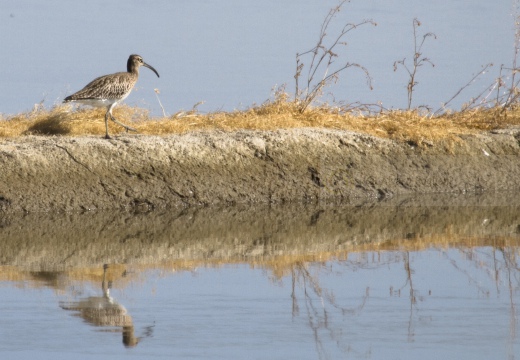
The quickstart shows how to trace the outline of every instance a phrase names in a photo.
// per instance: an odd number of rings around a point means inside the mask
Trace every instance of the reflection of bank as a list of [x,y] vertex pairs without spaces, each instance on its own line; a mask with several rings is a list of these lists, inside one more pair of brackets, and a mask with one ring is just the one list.
[[132,318],[124,307],[116,302],[110,295],[110,284],[106,282],[106,273],[108,265],[103,265],[103,275],[102,286],[103,296],[94,296],[85,298],[78,301],[64,302],[60,302],[60,307],[66,310],[77,311],[75,315],[80,317],[90,324],[95,326],[106,327],[117,327],[122,329],[123,339],[123,344],[127,347],[133,347],[137,345],[140,339],[134,336],[134,327]]

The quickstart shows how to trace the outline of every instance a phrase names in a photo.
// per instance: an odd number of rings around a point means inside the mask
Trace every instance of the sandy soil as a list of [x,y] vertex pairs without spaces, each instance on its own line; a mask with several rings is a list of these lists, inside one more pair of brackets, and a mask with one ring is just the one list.
[[167,136],[122,135],[108,141],[99,137],[64,137],[34,136],[0,140],[0,213],[66,211],[127,208],[135,207],[145,209],[233,203],[332,202],[351,203],[368,198],[388,198],[400,194],[439,193],[455,193],[516,190],[520,188],[520,127],[507,130],[465,136],[455,143],[420,147],[351,132],[317,129],[299,129],[272,131],[201,132]]

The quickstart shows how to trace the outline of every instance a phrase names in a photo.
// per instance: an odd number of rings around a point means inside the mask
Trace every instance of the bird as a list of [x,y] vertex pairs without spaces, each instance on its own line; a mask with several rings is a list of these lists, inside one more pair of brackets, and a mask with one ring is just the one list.
[[66,103],[73,102],[96,107],[106,107],[107,111],[105,114],[106,139],[110,139],[108,131],[108,117],[117,124],[125,128],[127,132],[137,130],[116,120],[112,113],[113,108],[121,101],[125,99],[130,93],[138,79],[139,73],[139,68],[143,66],[148,68],[154,72],[160,78],[159,74],[154,67],[144,62],[142,56],[135,54],[129,56],[127,63],[127,71],[101,76],[88,83],[84,88],[73,94],[66,97],[63,102]]
[[60,302],[60,307],[65,310],[75,311],[76,316],[80,317],[87,323],[95,326],[108,327],[120,327],[122,331],[122,339],[125,347],[135,347],[141,339],[135,336],[134,331],[134,324],[131,316],[128,312],[126,308],[111,297],[110,293],[111,281],[107,283],[106,278],[107,269],[109,268],[109,264],[104,264],[103,269],[102,288],[103,296],[92,296],[81,299],[77,301],[64,302]]

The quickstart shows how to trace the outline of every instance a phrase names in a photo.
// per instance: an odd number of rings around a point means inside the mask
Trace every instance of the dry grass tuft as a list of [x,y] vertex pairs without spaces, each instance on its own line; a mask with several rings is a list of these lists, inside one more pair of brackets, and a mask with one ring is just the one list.
[[[56,106],[50,110],[40,109],[7,117],[0,116],[0,137],[16,137],[26,135],[63,135],[76,136],[92,134],[93,135],[101,135],[105,133],[104,115],[107,109],[101,108],[95,108],[93,109],[85,108],[74,111],[71,106],[66,105],[64,106]],[[148,112],[142,109],[125,106],[120,106],[113,111],[116,118],[124,119],[131,122],[142,122],[149,119]],[[122,128],[110,122],[110,129],[115,133],[121,132]]]
[[[123,105],[114,109],[114,116],[122,122],[136,128],[140,134],[158,135],[179,134],[194,131],[209,130],[233,131],[238,129],[267,130],[298,128],[320,128],[349,130],[418,145],[429,145],[440,142],[456,142],[461,134],[469,134],[516,125],[520,125],[520,110],[516,107],[503,112],[498,109],[475,109],[432,116],[417,110],[401,110],[370,113],[352,110],[346,111],[340,107],[325,105],[310,107],[304,112],[300,113],[298,103],[290,100],[287,94],[278,94],[274,99],[248,109],[229,112],[222,111],[204,114],[195,111],[179,113],[170,117],[151,118],[146,110]],[[16,137],[26,135],[63,135],[70,136],[93,135],[104,135],[104,117],[105,109],[74,109],[69,106],[57,106],[50,110],[41,109],[8,117],[0,117],[0,137]],[[110,121],[110,134],[123,133],[124,129]]]

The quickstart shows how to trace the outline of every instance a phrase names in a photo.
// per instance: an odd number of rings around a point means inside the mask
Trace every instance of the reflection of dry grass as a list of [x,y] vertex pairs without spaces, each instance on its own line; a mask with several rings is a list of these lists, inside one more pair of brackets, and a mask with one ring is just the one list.
[[[15,283],[15,286],[21,287],[36,288],[43,286],[50,286],[58,290],[63,290],[72,281],[77,281],[81,283],[90,283],[95,287],[101,284],[103,277],[103,266],[88,268],[75,268],[67,270],[54,272],[42,272],[22,270],[15,266],[0,266],[0,281],[7,281]],[[113,264],[107,269],[106,278],[107,281],[117,281],[118,287],[123,287],[136,280],[138,273],[134,272],[130,273],[127,271],[128,265]]]
[[373,244],[369,243],[354,247],[350,250],[343,250],[339,252],[324,252],[316,254],[298,255],[283,255],[265,259],[255,259],[249,262],[251,266],[256,267],[266,268],[272,271],[274,277],[279,278],[289,275],[294,267],[303,263],[316,262],[324,262],[332,260],[346,260],[348,256],[355,253],[360,254],[368,252],[399,251],[419,251],[431,248],[462,248],[467,249],[487,246],[495,248],[503,248],[512,247],[520,249],[518,239],[514,238],[458,238],[452,238],[444,236],[428,237],[414,240],[406,239],[391,240],[383,243]]
[[[349,130],[366,133],[380,137],[420,144],[428,144],[444,140],[456,140],[458,134],[468,134],[520,124],[520,110],[513,109],[503,113],[493,110],[470,110],[450,113],[435,117],[427,116],[416,110],[406,111],[400,110],[366,114],[352,110],[346,111],[338,107],[325,105],[308,109],[301,114],[297,104],[289,100],[286,94],[278,94],[275,99],[242,111],[218,112],[203,114],[193,111],[181,113],[165,118],[150,118],[146,110],[124,106],[116,107],[115,117],[136,127],[139,133],[154,135],[179,134],[199,130],[216,130],[231,131],[241,129],[264,130],[311,127]],[[39,110],[8,117],[0,118],[0,137],[15,137],[30,134],[81,136],[79,135],[104,135],[104,109],[82,109],[74,112],[68,106],[60,106],[49,110]],[[122,128],[110,122],[111,131],[116,133],[124,131]]]
[[[345,260],[352,254],[363,254],[369,252],[402,251],[418,251],[433,248],[460,248],[466,250],[478,247],[490,247],[498,249],[507,248],[512,248],[520,251],[519,243],[517,238],[500,237],[480,238],[462,238],[458,235],[439,235],[437,236],[427,236],[415,239],[402,239],[390,240],[383,243],[368,243],[360,245],[354,245],[350,248],[339,251],[330,251],[314,253],[298,254],[293,253],[269,256],[236,257],[216,259],[179,259],[158,263],[131,265],[110,265],[107,272],[107,281],[113,281],[119,287],[124,287],[131,282],[136,281],[142,271],[157,270],[166,273],[186,271],[192,271],[198,268],[216,268],[231,265],[247,264],[253,268],[261,268],[270,271],[275,279],[290,275],[294,268],[307,263],[322,263],[333,260]],[[38,287],[49,284],[41,284],[35,274],[14,266],[0,266],[0,281],[10,281],[29,287]],[[68,281],[75,281],[92,284],[95,286],[101,283],[103,275],[103,266],[99,265],[91,268],[73,268],[58,273]],[[59,288],[54,282],[52,286]]]

